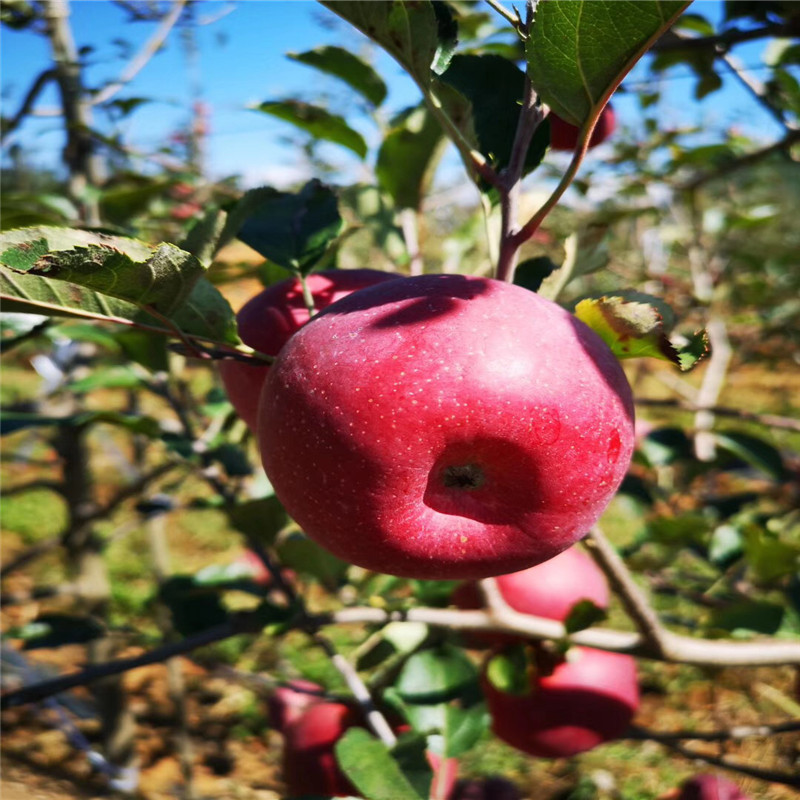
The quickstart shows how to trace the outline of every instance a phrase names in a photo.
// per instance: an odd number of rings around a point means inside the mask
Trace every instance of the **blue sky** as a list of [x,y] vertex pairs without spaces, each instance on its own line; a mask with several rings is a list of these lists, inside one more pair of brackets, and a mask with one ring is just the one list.
[[[236,4],[218,0],[205,0],[197,5],[201,20],[216,20],[198,28],[199,70],[204,100],[212,110],[207,163],[212,177],[239,174],[246,185],[265,183],[282,186],[300,176],[303,164],[296,143],[304,137],[287,124],[247,109],[248,104],[287,97],[326,98],[331,110],[341,113],[372,143],[378,141],[374,125],[362,115],[352,113],[355,99],[346,87],[286,58],[285,53],[335,43],[372,58],[391,90],[384,106],[386,116],[419,100],[417,90],[395,62],[313,0],[243,0]],[[174,31],[167,45],[117,97],[149,97],[154,101],[142,106],[121,124],[127,141],[142,150],[155,149],[189,118],[191,84],[185,51]],[[735,81],[726,78],[724,88],[699,104],[692,99],[693,79],[678,69],[669,75],[661,110],[668,124],[702,122],[710,136],[733,123],[752,136],[770,140],[780,132],[773,120],[761,110]],[[118,40],[127,39],[133,53],[153,33],[153,23],[128,23],[124,12],[108,0],[72,0],[72,25],[77,45],[92,45],[87,81],[96,87],[117,76],[126,59]],[[13,114],[34,77],[50,63],[47,44],[43,37],[3,28],[0,61],[4,115]],[[57,118],[30,119],[15,136],[38,164],[58,165],[61,135]],[[325,151],[350,179],[366,170],[348,151],[332,146]],[[619,96],[614,102],[622,122],[635,127],[641,113],[633,97]],[[696,0],[690,10],[716,20],[721,14],[720,0]],[[748,66],[758,67],[763,43],[755,43],[736,51]],[[37,108],[55,107],[58,99],[52,88],[42,95]],[[633,84],[649,78],[642,64],[626,80]]]

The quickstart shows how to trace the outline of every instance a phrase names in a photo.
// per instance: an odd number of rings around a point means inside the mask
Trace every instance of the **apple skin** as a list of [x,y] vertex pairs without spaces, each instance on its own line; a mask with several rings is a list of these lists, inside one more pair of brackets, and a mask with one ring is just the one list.
[[[609,589],[604,575],[591,558],[575,545],[551,559],[528,569],[496,577],[496,583],[501,596],[510,607],[519,612],[564,622],[575,604],[583,600],[589,600],[602,609],[607,609],[609,601]],[[457,587],[453,595],[453,603],[461,609],[476,609],[484,607],[479,587],[475,583],[467,582]],[[520,638],[501,634],[472,634],[480,641],[496,644]]]
[[320,702],[312,704],[284,730],[283,775],[290,796],[314,795],[327,796],[358,796],[358,791],[340,770],[335,758],[334,746],[348,728],[361,725],[360,713],[345,704],[329,702]]
[[284,734],[289,726],[299,719],[308,708],[324,701],[323,689],[320,685],[304,679],[293,679],[283,686],[276,688],[270,696],[267,702],[269,726]]
[[700,774],[689,779],[682,784],[677,800],[748,800],[747,796],[743,794],[737,785],[731,781],[713,774]]
[[502,692],[491,684],[484,669],[482,682],[489,712],[492,718],[492,731],[506,743],[532,756],[549,758],[568,757],[591,749],[607,741],[617,738],[624,732],[638,707],[639,695],[635,660],[630,656],[581,647],[571,647],[566,660],[559,661],[549,674],[531,674],[528,694],[522,695]]
[[412,578],[475,579],[513,572],[547,560],[579,540],[597,520],[625,476],[633,448],[633,404],[629,385],[615,356],[595,333],[559,306],[523,288],[491,279],[457,275],[429,275],[395,280],[354,293],[319,314],[290,339],[267,375],[259,407],[259,443],[264,467],[279,499],[304,532],[343,560],[371,570]]
[[[236,314],[240,337],[245,344],[266,355],[276,355],[292,335],[310,319],[304,302],[300,281],[296,278],[291,278],[272,285],[250,299]],[[224,360],[219,363],[219,371],[228,396],[239,416],[255,431],[259,395],[269,366],[255,366],[232,360]],[[345,296],[364,287],[396,278],[396,274],[370,269],[324,271],[310,274],[306,279],[318,310],[325,308]]]
[[[363,727],[362,715],[355,709],[345,704],[312,699],[311,703],[296,717],[290,720],[284,729],[283,774],[290,796],[314,795],[325,796],[359,796],[358,791],[340,769],[336,761],[334,748],[336,743],[350,727]],[[458,761],[453,758],[445,759],[433,752],[427,750],[426,757],[434,773],[434,781],[440,783],[439,792],[434,796],[449,797],[457,780]],[[309,682],[297,681],[304,684]]]
[[[551,139],[550,145],[553,150],[572,151],[577,147],[580,128],[567,122],[551,112],[549,116],[550,123]],[[589,141],[588,148],[592,148],[602,143],[613,133],[616,127],[616,115],[611,105],[607,104],[603,109]]]

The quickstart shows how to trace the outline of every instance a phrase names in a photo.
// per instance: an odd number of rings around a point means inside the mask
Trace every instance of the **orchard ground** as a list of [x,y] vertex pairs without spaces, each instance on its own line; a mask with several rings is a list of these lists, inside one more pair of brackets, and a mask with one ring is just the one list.
[[[194,754],[194,777],[197,794],[271,800],[281,797],[279,736],[266,727],[266,697],[224,674],[224,666],[286,678],[302,675],[335,691],[344,689],[341,677],[324,655],[308,645],[305,635],[294,631],[278,641],[265,637],[240,636],[200,650],[180,662],[186,677],[188,719]],[[639,660],[642,705],[635,724],[660,731],[683,729],[710,730],[784,719],[800,714],[795,692],[796,671],[790,667],[711,670]],[[714,769],[673,755],[656,743],[622,740],[568,760],[547,761],[529,758],[489,737],[461,759],[461,777],[501,774],[518,783],[525,797],[551,798],[576,787],[580,776],[612,780],[626,800],[652,800],[693,774]],[[96,797],[103,782],[92,776],[85,755],[73,747],[37,707],[23,707],[4,714],[2,796],[32,798]],[[7,437],[0,475],[4,487],[3,551],[6,561],[29,546],[57,537],[66,519],[59,497],[44,486],[14,493],[15,486],[58,478],[58,464],[36,436],[25,430]],[[147,605],[154,591],[145,530],[128,503],[112,519],[100,522],[97,532],[113,539],[106,552],[113,588],[110,623],[134,632],[119,656],[140,653],[160,642],[160,632]],[[170,798],[181,775],[170,723],[166,666],[159,665],[131,671],[124,679],[136,717],[143,798]],[[180,507],[196,498],[213,498],[200,478],[188,477],[175,488],[176,510],[167,517],[173,566],[191,574],[209,565],[232,562],[243,552],[242,539],[231,530],[224,514],[214,507]],[[786,414],[799,412],[800,375],[744,365],[733,372],[719,403]],[[791,765],[800,747],[800,734],[723,743],[687,742],[698,751],[754,765]],[[126,481],[120,467],[131,459],[131,438],[113,427],[97,426],[89,439],[99,498],[108,498]],[[7,579],[6,594],[21,594],[36,586],[60,586],[67,580],[56,551]],[[615,498],[600,524],[615,544],[628,544],[642,528],[642,516],[626,495]],[[3,404],[33,397],[39,381],[26,364],[24,347],[4,364]],[[4,605],[2,624],[6,630],[63,607],[63,600],[56,598]],[[68,670],[85,661],[85,647],[71,646],[25,654],[33,664]],[[789,800],[793,790],[733,774],[745,793],[756,800]],[[654,603],[665,619],[686,622],[698,609],[675,595],[655,593]],[[352,654],[365,632],[349,625],[326,629],[343,653]],[[123,390],[102,390],[87,395],[88,408],[121,409],[127,400]],[[188,366],[186,373],[199,397],[212,388],[215,380],[210,369]],[[648,373],[639,382],[651,398],[670,395],[654,376],[660,366],[633,366]],[[225,289],[236,308],[259,288],[250,280]],[[335,596],[312,584],[308,599],[313,610],[334,606]],[[690,417],[648,408],[640,417],[688,425]],[[90,741],[99,747],[99,720],[87,718],[76,723]],[[625,629],[631,624],[614,599],[608,625]],[[159,416],[168,411],[146,393],[143,412]],[[786,433],[782,440],[787,450],[800,450],[800,434]],[[244,609],[251,600],[243,594],[235,599]],[[89,697],[83,688],[73,693],[77,699]]]

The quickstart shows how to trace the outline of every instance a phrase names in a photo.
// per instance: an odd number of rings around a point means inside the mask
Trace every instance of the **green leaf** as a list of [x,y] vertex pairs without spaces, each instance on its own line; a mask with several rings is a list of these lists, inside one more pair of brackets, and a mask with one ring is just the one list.
[[64,645],[77,644],[83,644],[106,635],[101,624],[92,618],[56,613],[46,613],[38,616],[36,620],[21,627],[8,632],[7,636],[24,640],[22,650],[28,650],[59,647]]
[[208,451],[206,455],[210,460],[220,463],[229,477],[242,477],[251,475],[254,470],[245,450],[242,448],[232,443],[226,442]]
[[725,524],[717,527],[713,532],[708,548],[708,558],[714,564],[724,568],[742,555],[743,551],[743,538],[741,532],[733,525]]
[[780,629],[785,611],[785,607],[765,601],[744,600],[724,608],[714,610],[711,614],[708,625],[711,629],[726,631],[735,637],[746,637],[757,633],[770,635],[774,635]]
[[604,620],[608,617],[605,610],[596,605],[591,600],[585,599],[574,604],[570,610],[568,615],[564,622],[565,629],[567,634],[572,634],[590,627],[596,623]]
[[475,684],[477,677],[477,670],[461,649],[447,644],[415,653],[408,659],[400,673],[395,684],[395,689],[400,698],[405,702],[432,704],[457,698],[469,687]]
[[[205,270],[195,257],[170,244],[161,244],[154,251],[139,241],[69,229],[53,235],[54,228],[32,228],[10,231],[0,234],[0,263],[14,272],[72,283],[96,292],[140,305],[148,305],[163,314],[170,314],[187,298],[194,284]],[[65,240],[72,239],[72,246],[64,247]]]
[[329,588],[336,588],[343,578],[348,568],[348,564],[330,553],[314,541],[296,530],[281,540],[277,546],[277,552],[283,565],[301,574],[313,577]]
[[783,576],[796,574],[800,569],[800,539],[798,527],[789,532],[789,538],[780,537],[755,525],[749,525],[744,530],[744,542],[747,565],[755,574],[758,580],[766,584],[773,583]]
[[170,610],[174,627],[181,635],[188,636],[224,622],[228,619],[228,613],[222,604],[219,594],[213,587],[205,587],[197,583],[193,576],[177,575],[171,577],[163,583],[159,589],[159,598]]
[[580,125],[599,112],[613,90],[657,38],[664,33],[690,3],[686,0],[633,0],[623,3],[612,0],[547,0],[538,4],[531,32],[526,43],[528,72],[534,87],[544,103],[567,122]]
[[288,525],[289,518],[278,499],[274,495],[268,497],[236,504],[227,509],[228,519],[232,526],[247,537],[259,542],[265,546],[271,546],[280,532]]
[[379,106],[385,98],[387,93],[386,85],[378,73],[368,64],[346,49],[335,46],[324,46],[302,53],[289,53],[287,57],[340,79],[370,102],[375,107]]
[[424,800],[424,796],[420,795],[403,773],[397,761],[393,758],[385,744],[376,739],[365,730],[360,728],[350,728],[336,744],[335,753],[338,764],[346,775],[364,796],[372,800]]
[[520,263],[515,271],[513,283],[528,289],[533,292],[537,292],[543,281],[558,268],[548,256],[540,256],[528,259]]
[[331,243],[342,232],[343,222],[338,210],[337,199],[333,191],[316,180],[311,180],[296,194],[278,191],[269,187],[259,188],[257,196],[251,195],[248,200],[249,213],[238,231],[239,238],[266,258],[287,269],[307,274],[323,256]]
[[139,387],[142,383],[142,378],[136,371],[127,366],[117,365],[110,367],[97,369],[83,379],[76,380],[69,384],[70,390],[76,394],[84,394],[99,389],[114,389],[121,388],[130,389]]
[[425,736],[415,733],[406,733],[398,738],[397,742],[391,750],[391,754],[397,763],[402,773],[419,795],[424,798],[429,798],[433,776],[433,771],[428,761],[426,752],[427,748],[427,740]]
[[267,101],[252,107],[253,109],[279,118],[310,134],[315,138],[338,144],[352,151],[363,160],[367,154],[367,145],[361,134],[351,128],[343,118],[317,106],[298,100],[288,99],[281,101]]
[[786,469],[780,452],[772,445],[760,438],[749,434],[731,431],[715,432],[714,437],[718,446],[732,453],[754,467],[760,470],[775,480],[783,480],[786,476]]
[[359,670],[371,669],[389,658],[405,655],[414,651],[425,641],[429,632],[428,626],[424,623],[404,621],[394,621],[386,625],[367,640],[358,650],[356,665]]
[[165,337],[145,331],[130,329],[117,330],[114,337],[127,357],[131,360],[143,366],[151,372],[166,372],[169,367],[168,356]]
[[692,443],[683,429],[675,427],[665,427],[651,431],[639,444],[639,448],[647,460],[650,466],[667,466],[681,460],[694,458]]
[[584,299],[577,304],[574,312],[576,317],[593,329],[606,343],[619,359],[646,357],[652,357],[672,362],[684,370],[695,365],[701,356],[697,355],[699,350],[707,350],[707,341],[701,336],[702,345],[694,338],[686,350],[680,349],[669,340],[664,322],[667,310],[662,302],[647,295],[632,292]]
[[397,207],[419,209],[446,143],[439,124],[424,104],[409,109],[393,122],[392,128],[384,139],[377,157],[376,174],[379,184],[392,198]]
[[[455,89],[469,102],[472,121],[480,152],[499,170],[508,165],[517,128],[524,91],[525,75],[513,62],[496,55],[458,55],[453,58],[448,68],[441,76],[441,81]],[[529,173],[540,164],[549,146],[550,136],[548,123],[538,127],[525,158],[523,174]]]
[[432,70],[439,72],[445,68],[456,44],[457,28],[445,4],[421,0],[411,3],[400,0],[373,0],[367,3],[356,0],[322,0],[322,4],[351,24],[382,47],[401,64],[423,89],[430,83]]
[[491,685],[501,692],[523,696],[530,694],[530,683],[528,677],[529,662],[524,645],[514,645],[492,656],[488,662],[486,669],[486,676]]

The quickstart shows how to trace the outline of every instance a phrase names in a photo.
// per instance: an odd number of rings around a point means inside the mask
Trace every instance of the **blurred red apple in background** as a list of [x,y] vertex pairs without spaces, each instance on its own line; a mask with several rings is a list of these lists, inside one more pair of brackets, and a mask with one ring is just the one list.
[[682,784],[678,800],[748,800],[736,784],[731,781],[714,774],[700,774],[689,779]]
[[624,733],[638,706],[639,696],[635,660],[630,656],[581,647],[572,647],[563,660],[557,662],[552,671],[529,671],[527,693],[521,694],[502,691],[492,684],[488,676],[489,658],[486,663],[483,674],[483,687],[492,721],[492,730],[498,737],[512,746],[533,756],[553,758],[571,756],[591,749]]
[[310,681],[302,679],[293,679],[283,686],[277,687],[270,696],[268,700],[268,718],[270,726],[283,734],[289,725],[298,720],[309,707],[325,700],[323,687]]
[[[577,145],[580,128],[567,122],[551,112],[549,116],[551,136],[551,148],[556,150],[573,151]],[[607,104],[602,111],[590,138],[588,147],[593,148],[607,139],[614,131],[616,127],[616,116],[611,105]]]
[[[565,621],[574,605],[582,600],[589,600],[602,609],[608,608],[609,592],[605,577],[592,559],[577,546],[573,546],[551,559],[528,569],[496,577],[496,583],[501,596],[510,607],[519,612],[560,621]],[[453,595],[453,604],[464,609],[475,609],[483,607],[481,592],[476,583],[468,582],[457,587]],[[492,644],[519,638],[501,634],[481,634],[473,635]]]
[[[249,300],[236,315],[240,337],[245,344],[266,355],[276,355],[289,338],[310,318],[305,304],[299,279],[291,278],[272,285]],[[269,367],[253,365],[231,360],[219,361],[220,374],[228,396],[239,416],[255,431],[259,395]],[[306,280],[315,302],[316,309],[320,310],[359,289],[399,277],[391,273],[368,269],[325,271],[309,275]]]
[[259,442],[265,470],[282,504],[306,533],[339,557],[366,569],[415,578],[480,578],[514,571],[551,558],[583,536],[605,508],[626,473],[633,446],[633,408],[630,389],[618,361],[598,335],[559,306],[523,288],[496,280],[458,275],[428,275],[389,281],[354,293],[319,314],[291,338],[268,373],[259,408]]

